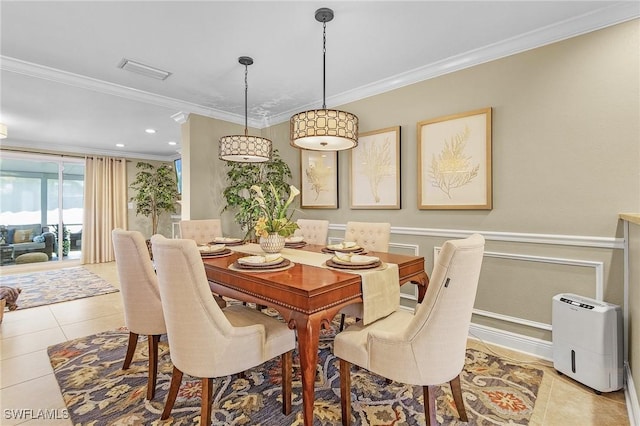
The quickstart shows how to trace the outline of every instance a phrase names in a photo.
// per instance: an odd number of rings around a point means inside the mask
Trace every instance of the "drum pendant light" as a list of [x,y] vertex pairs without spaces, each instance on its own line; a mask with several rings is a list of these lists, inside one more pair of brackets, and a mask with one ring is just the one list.
[[358,134],[358,117],[348,112],[326,108],[326,23],[332,20],[335,14],[328,8],[320,8],[315,13],[315,19],[323,24],[323,103],[322,108],[298,113],[292,116],[290,120],[290,144],[295,147],[308,150],[325,151],[337,151],[350,149],[357,146]]
[[272,144],[271,140],[261,137],[248,135],[248,112],[247,108],[248,88],[247,78],[248,74],[248,66],[254,63],[252,57],[243,56],[238,59],[239,63],[245,66],[245,124],[244,135],[237,135],[223,136],[219,141],[219,158],[226,161],[243,162],[265,162],[271,160]]

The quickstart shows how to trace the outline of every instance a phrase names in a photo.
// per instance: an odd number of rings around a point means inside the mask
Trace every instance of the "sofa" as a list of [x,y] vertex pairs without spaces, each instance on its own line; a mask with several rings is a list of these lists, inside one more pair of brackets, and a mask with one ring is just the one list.
[[48,231],[48,227],[43,227],[39,224],[30,224],[26,225],[8,225],[4,227],[5,243],[14,248],[14,259],[22,254],[32,252],[41,252],[46,254],[49,260],[52,258],[56,238],[54,233]]

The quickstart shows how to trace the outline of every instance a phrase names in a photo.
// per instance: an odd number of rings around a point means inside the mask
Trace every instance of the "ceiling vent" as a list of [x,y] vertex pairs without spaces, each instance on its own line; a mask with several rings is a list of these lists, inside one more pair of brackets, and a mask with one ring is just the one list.
[[128,59],[124,58],[118,65],[119,68],[152,78],[160,80],[164,80],[172,74],[170,72],[166,71]]

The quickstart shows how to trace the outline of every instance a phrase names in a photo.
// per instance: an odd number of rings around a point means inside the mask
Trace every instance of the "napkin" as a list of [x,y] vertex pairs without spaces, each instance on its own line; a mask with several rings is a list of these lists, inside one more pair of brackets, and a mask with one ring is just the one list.
[[285,243],[298,243],[303,241],[303,237],[301,236],[291,236],[293,237],[289,237],[285,238]]
[[238,259],[240,263],[251,264],[258,264],[273,263],[282,258],[278,252],[274,254],[268,254],[263,256],[261,255],[249,256]]
[[208,245],[198,246],[199,251],[202,253],[213,253],[218,252],[224,250],[226,246],[223,244],[217,244],[213,245]]
[[224,242],[228,243],[241,241],[240,240],[239,238],[223,237],[215,237],[214,240],[215,242],[219,242],[224,243]]

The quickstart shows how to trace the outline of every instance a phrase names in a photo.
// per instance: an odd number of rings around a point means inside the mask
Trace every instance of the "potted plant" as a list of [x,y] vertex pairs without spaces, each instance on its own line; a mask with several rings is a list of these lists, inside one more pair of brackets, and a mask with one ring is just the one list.
[[253,185],[251,189],[256,195],[254,201],[258,206],[260,210],[260,214],[254,227],[255,234],[260,238],[259,241],[262,250],[268,253],[275,253],[281,251],[285,244],[285,238],[291,236],[299,226],[291,220],[293,212],[289,212],[289,208],[294,199],[300,192],[295,186],[290,185],[288,194],[285,192],[277,191],[274,185],[270,183],[268,185],[269,191],[267,196],[263,194],[261,187],[257,185]]
[[252,238],[255,225],[261,213],[260,206],[255,202],[251,187],[257,185],[265,193],[272,191],[268,185],[272,185],[279,194],[290,189],[287,180],[292,177],[290,168],[281,158],[276,148],[272,153],[272,159],[266,162],[258,163],[227,162],[227,177],[228,185],[223,192],[226,202],[222,212],[235,210],[234,219],[246,233],[244,239]]
[[152,235],[156,234],[158,230],[158,224],[160,215],[165,212],[175,213],[176,209],[175,205],[179,195],[176,182],[175,183],[173,170],[169,165],[165,164],[155,167],[149,163],[145,162],[138,162],[136,165],[137,171],[135,179],[131,186],[137,193],[129,200],[136,203],[136,214],[150,217],[152,226]]

